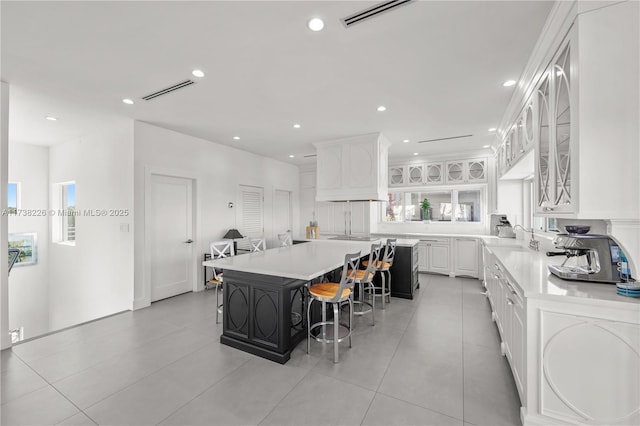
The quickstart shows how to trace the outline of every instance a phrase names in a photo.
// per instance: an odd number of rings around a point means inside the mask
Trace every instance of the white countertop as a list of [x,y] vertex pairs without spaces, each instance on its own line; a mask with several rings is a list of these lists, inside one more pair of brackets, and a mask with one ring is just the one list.
[[368,256],[373,241],[346,241],[324,240],[313,240],[307,243],[298,244],[287,247],[269,249],[262,252],[249,253],[221,259],[204,261],[203,265],[222,269],[290,278],[308,281],[338,268],[344,264],[344,254],[360,251],[362,256]]
[[547,265],[561,263],[564,258],[560,257],[547,257],[544,251],[536,252],[527,248],[528,241],[509,240],[492,237],[481,237],[487,247],[503,265],[514,284],[522,290],[525,297],[548,298],[554,299],[560,297],[583,303],[592,303],[600,305],[613,302],[634,305],[640,310],[640,299],[617,295],[615,285],[609,284],[564,280],[552,275],[548,270]]

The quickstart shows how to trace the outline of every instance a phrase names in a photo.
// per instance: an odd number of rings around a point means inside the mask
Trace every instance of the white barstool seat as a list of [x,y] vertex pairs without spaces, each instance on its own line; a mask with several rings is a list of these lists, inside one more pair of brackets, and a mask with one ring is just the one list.
[[[233,240],[222,240],[218,241],[210,242],[211,259],[219,259],[235,255],[233,243]],[[222,314],[223,304],[219,302],[219,294],[223,287],[223,273],[217,271],[215,267],[213,268],[213,277],[207,282],[214,286],[216,291],[216,324],[219,323],[219,314]]]

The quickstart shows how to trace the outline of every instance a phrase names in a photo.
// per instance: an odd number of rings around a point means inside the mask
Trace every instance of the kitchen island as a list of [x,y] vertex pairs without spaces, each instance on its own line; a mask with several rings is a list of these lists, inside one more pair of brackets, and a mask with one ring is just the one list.
[[[359,251],[364,259],[369,253],[371,244],[378,242],[313,240],[307,243],[203,262],[204,266],[215,267],[224,270],[224,288],[223,333],[220,339],[221,343],[281,363],[287,362],[293,349],[306,335],[305,305],[306,301],[305,286],[313,280],[342,267],[345,254]],[[408,240],[401,243],[416,245],[417,241]]]

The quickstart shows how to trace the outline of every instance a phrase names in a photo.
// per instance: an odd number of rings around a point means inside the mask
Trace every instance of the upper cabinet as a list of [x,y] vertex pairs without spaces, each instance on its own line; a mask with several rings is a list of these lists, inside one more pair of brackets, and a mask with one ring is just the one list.
[[486,174],[486,159],[474,159],[470,160],[451,161],[446,163],[446,184],[461,183],[479,183],[486,182],[487,179]]
[[387,179],[388,167],[387,163],[389,142],[380,133],[375,133],[342,139],[315,143],[317,151],[317,186],[316,201],[386,200],[388,189],[388,183]]
[[480,159],[460,160],[441,162],[433,162],[394,166],[389,166],[389,186],[431,185],[444,184],[454,184],[483,183],[487,181],[486,168],[487,162],[485,157]]
[[576,211],[576,196],[573,184],[575,177],[572,162],[574,147],[572,141],[572,133],[573,113],[572,109],[571,46],[568,39],[545,73],[535,93],[538,110],[538,117],[537,126],[533,126],[537,135],[535,139],[536,147],[536,213],[572,213]]
[[434,163],[427,163],[426,165],[425,184],[442,184],[444,181],[444,163],[440,162]]

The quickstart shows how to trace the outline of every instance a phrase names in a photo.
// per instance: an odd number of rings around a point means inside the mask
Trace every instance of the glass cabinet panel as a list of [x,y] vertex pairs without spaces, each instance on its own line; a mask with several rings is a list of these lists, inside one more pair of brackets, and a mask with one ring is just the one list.
[[463,163],[459,162],[452,162],[447,164],[447,182],[460,182],[464,180]]
[[527,104],[524,111],[523,116],[524,121],[523,132],[523,150],[527,150],[532,145],[534,140],[535,126],[533,114],[533,102],[531,99]]
[[401,165],[401,167],[391,167],[389,173],[389,184],[392,185],[400,185],[404,184],[404,169]]
[[431,164],[427,164],[426,183],[428,184],[443,183],[443,163],[433,163]]
[[485,174],[485,160],[472,160],[468,162],[468,181],[482,181],[486,179]]
[[408,169],[408,178],[409,184],[422,184],[423,178],[423,166],[421,165],[416,165],[414,166],[409,166]]
[[571,204],[571,172],[570,167],[571,141],[570,126],[571,122],[570,111],[570,63],[569,48],[567,47],[553,67],[555,82],[555,181],[555,198],[554,203],[557,205],[564,205]]
[[547,73],[538,88],[536,93],[539,107],[538,134],[538,142],[539,146],[538,155],[538,190],[536,203],[540,207],[546,206],[550,200],[550,172],[549,168],[550,150],[550,133],[549,110],[549,91],[550,87],[549,74]]

